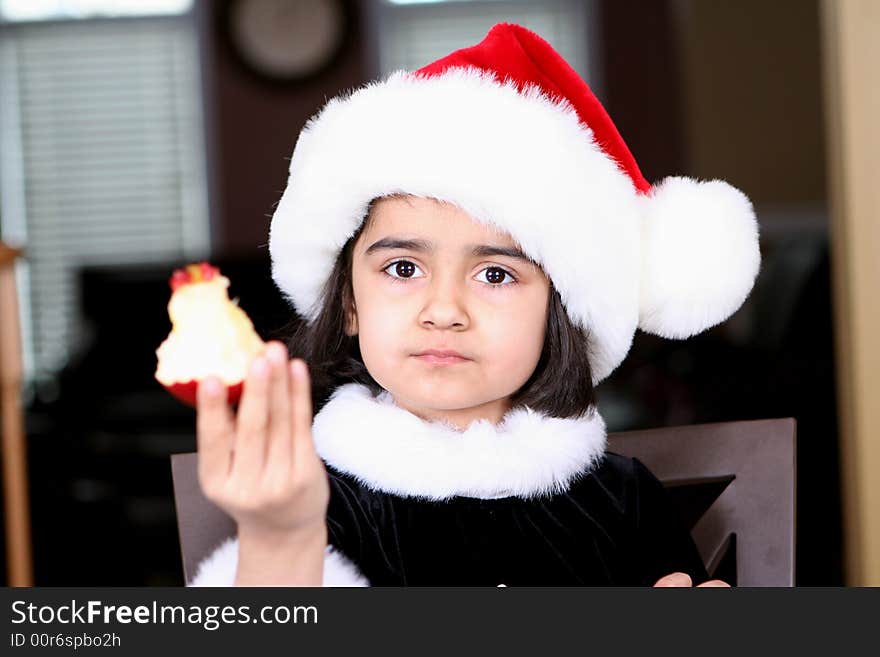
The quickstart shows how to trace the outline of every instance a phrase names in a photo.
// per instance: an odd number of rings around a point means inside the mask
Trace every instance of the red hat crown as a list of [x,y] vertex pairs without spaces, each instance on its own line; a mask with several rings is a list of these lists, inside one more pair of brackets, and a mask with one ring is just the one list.
[[521,92],[529,87],[537,87],[556,102],[569,103],[577,113],[582,123],[591,130],[598,145],[628,175],[639,192],[647,193],[652,187],[643,176],[636,161],[607,112],[584,80],[548,42],[535,33],[519,25],[508,23],[499,23],[492,28],[480,43],[456,51],[417,70],[414,74],[427,77],[440,75],[455,67],[474,67],[493,74],[499,82],[513,81]]

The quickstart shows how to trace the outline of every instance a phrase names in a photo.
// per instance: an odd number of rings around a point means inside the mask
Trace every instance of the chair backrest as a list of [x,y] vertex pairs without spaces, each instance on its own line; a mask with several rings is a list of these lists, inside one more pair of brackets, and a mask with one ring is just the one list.
[[671,494],[691,532],[710,575],[740,586],[793,586],[795,569],[796,422],[793,417],[684,426],[609,434],[609,450],[637,457],[660,479]]
[[205,497],[198,481],[197,452],[171,454],[172,478],[184,577],[187,583],[195,576],[198,564],[212,552],[225,538],[236,535],[237,528],[234,520],[221,509]]
[[[609,450],[638,458],[663,482],[688,526],[710,574],[740,586],[792,586],[794,582],[795,532],[795,452],[796,424],[794,418],[784,418],[662,428],[609,434]],[[172,474],[184,575],[190,582],[198,564],[225,538],[236,534],[235,521],[204,497],[198,483],[196,452],[171,455]]]

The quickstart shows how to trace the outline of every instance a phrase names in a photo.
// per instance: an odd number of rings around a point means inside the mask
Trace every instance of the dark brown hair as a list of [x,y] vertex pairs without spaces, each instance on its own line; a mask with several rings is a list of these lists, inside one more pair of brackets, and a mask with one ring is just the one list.
[[[375,199],[368,207],[366,218],[355,234],[350,237],[340,252],[321,294],[321,310],[313,322],[300,321],[288,343],[291,356],[302,358],[308,363],[312,379],[314,413],[318,412],[335,389],[342,384],[354,382],[367,386],[375,396],[384,390],[368,372],[361,355],[357,336],[345,335],[346,309],[353,307],[352,262],[354,244],[371,222]],[[525,406],[553,417],[566,418],[579,417],[590,411],[595,402],[586,332],[572,323],[551,280],[545,337],[541,355],[532,376],[510,398],[513,407]]]

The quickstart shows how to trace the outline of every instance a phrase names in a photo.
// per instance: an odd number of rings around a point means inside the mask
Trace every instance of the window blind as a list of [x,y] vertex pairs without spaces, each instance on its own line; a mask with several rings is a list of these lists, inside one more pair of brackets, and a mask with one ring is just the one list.
[[3,237],[8,241],[24,243],[27,258],[20,292],[27,380],[48,378],[64,365],[86,331],[78,314],[77,267],[200,257],[208,251],[209,236],[196,29],[189,17],[158,18],[7,24],[1,26],[0,71],[0,129]]

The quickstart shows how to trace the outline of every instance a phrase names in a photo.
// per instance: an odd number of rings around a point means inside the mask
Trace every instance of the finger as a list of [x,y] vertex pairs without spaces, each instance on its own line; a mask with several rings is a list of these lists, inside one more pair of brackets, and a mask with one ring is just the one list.
[[268,425],[268,406],[269,366],[264,354],[260,354],[252,362],[245,382],[237,417],[235,455],[232,465],[232,476],[254,482],[261,476],[265,459]]
[[294,464],[301,457],[307,457],[314,454],[314,446],[312,440],[312,403],[310,378],[307,365],[303,360],[298,358],[292,360],[290,364],[293,386],[292,424],[294,432],[293,441],[293,452]]
[[698,585],[698,587],[730,587],[730,584],[718,579],[713,579],[715,580],[710,580]]
[[208,377],[197,386],[197,442],[199,479],[203,489],[223,481],[228,476],[231,460],[230,448],[234,437],[234,426],[232,414],[227,404],[227,392],[224,384],[216,377]]
[[291,393],[291,374],[288,365],[288,350],[281,342],[274,342],[266,349],[271,363],[271,387],[269,401],[269,434],[266,460],[266,470],[276,470],[286,477],[290,469],[292,444],[291,410],[292,406]]
[[660,578],[654,586],[657,587],[692,587],[692,580],[688,574],[681,572],[675,572]]

